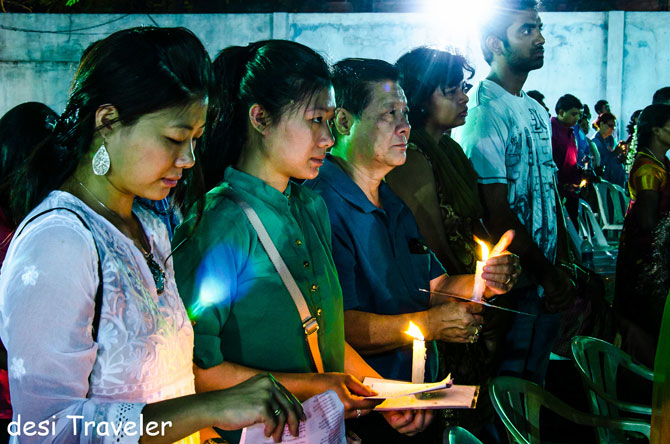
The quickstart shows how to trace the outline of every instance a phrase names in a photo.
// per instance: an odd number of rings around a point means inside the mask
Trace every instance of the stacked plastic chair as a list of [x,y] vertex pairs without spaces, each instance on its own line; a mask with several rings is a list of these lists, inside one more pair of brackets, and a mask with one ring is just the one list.
[[[581,336],[577,336],[572,339],[571,350],[574,364],[584,383],[592,412],[597,415],[618,419],[629,417],[633,414],[643,417],[646,424],[650,423],[652,410],[650,405],[642,405],[619,400],[617,396],[617,376],[621,370],[625,369],[644,378],[649,381],[653,382],[654,375],[652,370],[636,362],[627,354],[608,342],[596,338]],[[626,437],[622,432],[598,428],[598,435],[601,443],[618,442]]]
[[[495,409],[506,428],[510,444],[541,444],[540,423],[540,412],[543,407],[575,424],[584,425],[599,429],[603,428],[616,431],[625,431],[639,433],[649,438],[650,432],[650,425],[643,421],[628,419],[618,419],[584,413],[574,409],[532,382],[512,377],[502,376],[494,379],[490,386],[490,395]],[[628,443],[627,439],[607,441],[611,443]]]

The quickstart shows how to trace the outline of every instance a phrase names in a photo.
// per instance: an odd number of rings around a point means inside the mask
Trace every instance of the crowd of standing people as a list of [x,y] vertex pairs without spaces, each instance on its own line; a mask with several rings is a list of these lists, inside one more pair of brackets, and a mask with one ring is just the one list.
[[[2,390],[6,425],[13,419],[45,424],[48,436],[17,431],[11,438],[20,442],[237,443],[243,427],[262,422],[266,435],[278,442],[286,427],[295,436],[305,416],[300,402],[331,389],[342,403],[350,441],[439,443],[447,426],[463,425],[487,443],[504,442],[505,436],[486,394],[487,383],[496,375],[513,375],[543,384],[552,351],[559,337],[562,314],[578,294],[566,223],[576,222],[581,179],[586,172],[622,186],[627,182],[632,200],[622,237],[620,260],[628,274],[645,275],[637,253],[653,264],[654,231],[668,212],[665,150],[670,148],[670,105],[653,105],[640,112],[631,140],[618,145],[612,136],[616,120],[606,104],[597,103],[596,135],[590,141],[588,108],[572,95],[561,96],[553,119],[539,96],[522,91],[529,73],[544,66],[544,40],[536,0],[512,0],[481,27],[481,49],[491,72],[475,87],[468,82],[475,73],[464,54],[424,47],[409,51],[392,64],[383,60],[346,58],[330,66],[315,50],[291,41],[269,40],[225,48],[213,60],[189,29],[144,27],[122,30],[94,43],[83,52],[64,112],[59,115],[39,102],[19,105],[0,119],[0,228],[2,240],[0,283],[0,337],[6,349]],[[413,339],[404,333],[410,320],[420,328],[426,340],[425,382],[439,381],[451,373],[458,384],[481,385],[480,403],[471,411],[398,410],[375,412],[375,392],[362,382],[366,377],[411,380]],[[483,268],[484,297],[523,313],[512,315],[471,302],[480,247],[475,237],[493,248]],[[171,424],[159,433],[83,434],[87,423]],[[617,288],[616,306],[635,324],[651,315],[636,318],[627,304],[636,288]],[[652,305],[658,323],[644,325],[657,339],[663,305]],[[624,169],[633,145],[637,150],[629,172]]]

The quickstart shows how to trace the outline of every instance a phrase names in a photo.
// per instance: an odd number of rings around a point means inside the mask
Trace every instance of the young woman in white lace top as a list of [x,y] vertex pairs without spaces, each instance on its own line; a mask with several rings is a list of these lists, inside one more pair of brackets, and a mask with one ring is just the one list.
[[277,440],[286,422],[295,434],[303,411],[296,399],[269,375],[259,376],[231,389],[195,395],[192,366],[193,330],[176,288],[167,231],[156,217],[132,203],[137,196],[159,201],[184,178],[197,185],[194,150],[205,126],[211,88],[210,61],[201,43],[189,30],[173,28],[136,28],[115,33],[87,48],[75,78],[67,106],[50,139],[36,148],[33,156],[12,182],[12,207],[23,219],[16,232],[0,275],[0,334],[8,350],[11,395],[14,407],[13,439],[23,442],[103,443],[198,442],[198,430],[215,425],[228,431],[262,421]]

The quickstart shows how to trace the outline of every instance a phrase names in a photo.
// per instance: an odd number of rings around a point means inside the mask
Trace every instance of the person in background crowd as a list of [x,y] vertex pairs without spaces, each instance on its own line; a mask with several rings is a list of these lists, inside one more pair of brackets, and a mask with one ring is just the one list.
[[611,113],[611,110],[609,104],[607,100],[601,99],[602,100],[598,100],[594,106],[594,109],[597,115],[599,115],[605,113]]
[[527,95],[535,100],[542,105],[542,107],[546,109],[547,112],[550,116],[550,111],[548,107],[546,105],[544,101],[545,96],[540,92],[536,90],[531,90],[526,92]]
[[[666,104],[670,105],[670,86],[661,88],[654,93],[652,101],[652,104]],[[670,160],[670,149],[665,155],[669,162]]]
[[631,201],[620,240],[617,262],[615,296],[613,305],[618,314],[636,324],[649,334],[655,344],[658,338],[665,299],[669,288],[660,288],[660,275],[646,276],[645,269],[651,262],[653,232],[657,224],[670,210],[670,188],[668,188],[667,163],[664,159],[665,152],[670,148],[670,105],[650,105],[641,112],[637,127],[637,142],[638,152],[630,174],[628,185]]
[[[48,140],[38,145],[22,168],[10,179],[12,216],[21,221],[12,240],[0,276],[0,332],[8,351],[10,386],[15,420],[45,422],[52,435],[46,438],[31,431],[14,436],[12,442],[113,443],[155,443],[198,443],[198,430],[214,425],[226,429],[236,429],[263,421],[266,433],[278,441],[286,423],[294,435],[304,414],[298,401],[269,375],[260,376],[229,390],[195,396],[192,364],[193,331],[174,281],[168,236],[163,224],[148,211],[132,206],[136,196],[157,200],[165,198],[181,177],[192,178],[197,140],[202,134],[213,86],[209,58],[201,42],[186,28],[145,28],[122,30],[94,43],[78,67],[65,110]],[[84,422],[93,423],[97,432],[83,432]],[[121,433],[110,430],[109,424],[123,424]],[[148,427],[159,425],[160,433]]]
[[626,179],[624,168],[622,164],[623,156],[623,151],[619,145],[615,146],[615,140],[612,135],[615,129],[616,123],[616,118],[613,114],[605,112],[599,115],[593,125],[597,132],[592,139],[597,148],[601,158],[600,167],[600,176],[605,180],[621,187],[624,186]]
[[573,130],[575,134],[578,148],[578,165],[583,168],[589,171],[592,171],[600,165],[600,156],[596,146],[592,142],[588,135],[590,131],[590,124],[591,114],[588,105],[584,104],[582,112],[578,121]]
[[[17,173],[25,162],[31,150],[50,135],[58,118],[58,114],[44,104],[37,102],[27,102],[14,107],[0,119],[0,178],[7,178]],[[7,367],[7,356],[5,348],[0,341],[0,442],[8,442],[9,438],[7,427],[12,418],[12,414]],[[11,212],[10,198],[11,190],[3,186],[0,190],[0,265],[3,262],[16,226],[14,222],[15,218]]]
[[561,198],[565,199],[565,207],[573,224],[577,225],[580,183],[582,179],[582,173],[578,165],[578,148],[574,128],[580,117],[583,107],[578,98],[569,93],[559,98],[555,108],[556,116],[551,118],[552,149],[554,161],[558,169],[557,179]]
[[[460,146],[448,135],[451,129],[461,126],[466,120],[468,99],[467,92],[472,86],[466,81],[473,76],[474,70],[462,55],[423,47],[412,50],[400,57],[396,64],[409,107],[409,120],[412,126],[405,163],[392,170],[386,177],[386,182],[394,193],[409,207],[428,246],[434,253],[449,275],[472,274],[476,269],[476,261],[480,258],[481,250],[473,235],[488,242],[492,242],[481,222],[484,214],[480,199],[476,172]],[[465,428],[487,442],[487,437],[483,429],[484,424],[491,423],[495,414],[487,392],[487,383],[497,365],[500,342],[506,331],[496,315],[500,311],[489,310],[484,313],[484,327],[480,333],[480,340],[472,344],[460,344],[438,341],[439,368],[438,379],[442,379],[450,372],[460,384],[469,384],[482,386],[476,409],[444,410],[446,426],[457,425]]]
[[[406,98],[400,85],[398,71],[385,61],[368,59],[346,59],[334,65],[334,83],[337,111],[334,124],[337,135],[335,145],[326,159],[318,177],[304,184],[324,196],[333,228],[333,254],[343,292],[346,338],[383,377],[410,381],[412,365],[412,338],[404,333],[411,321],[419,327],[427,341],[426,383],[435,381],[437,370],[436,340],[455,342],[472,342],[478,339],[481,328],[481,306],[460,302],[434,294],[428,294],[425,290],[472,296],[473,275],[448,276],[420,234],[412,213],[382,180],[390,171],[404,163],[410,131]],[[514,236],[510,232],[499,249],[495,249],[483,272],[489,295],[507,292],[514,284],[520,268],[516,256],[500,253]],[[386,426],[377,413],[353,423],[352,427],[362,439],[377,442],[441,442],[442,434],[433,428],[411,439],[404,439]]]
[[652,100],[652,104],[663,104],[670,105],[670,86],[664,87],[657,90],[654,94]]
[[[324,200],[312,191],[290,180],[315,178],[333,141],[330,127],[335,107],[329,67],[321,56],[306,46],[290,41],[271,40],[223,49],[214,62],[216,82],[229,102],[213,132],[202,159],[206,167],[205,184],[218,184],[205,196],[204,213],[200,217],[198,207],[193,208],[173,238],[175,266],[180,293],[195,324],[194,364],[197,391],[206,391],[229,387],[268,370],[300,399],[305,399],[332,389],[344,404],[346,418],[355,418],[366,414],[380,402],[363,399],[375,393],[360,382],[366,376],[380,376],[345,342],[342,294],[332,252],[331,229]],[[318,323],[317,337],[324,373],[320,373],[306,342],[306,323],[296,308],[296,303],[239,203],[244,201],[257,214],[302,293],[311,315]],[[409,411],[385,413],[385,420],[400,433],[412,434],[424,427],[430,414]],[[221,432],[223,438],[232,443],[239,441],[239,434]]]
[[532,0],[510,0],[502,3],[499,10],[481,28],[482,53],[492,69],[486,79],[479,84],[473,94],[468,119],[457,137],[477,172],[486,215],[485,222],[494,237],[501,235],[505,230],[515,229],[516,235],[509,249],[521,257],[523,272],[518,285],[508,296],[518,309],[537,316],[515,315],[505,341],[502,363],[497,373],[522,377],[543,385],[550,354],[559,333],[560,311],[570,306],[575,291],[571,278],[560,264],[569,261],[565,231],[561,219],[554,178],[556,168],[552,158],[550,123],[544,108],[521,91],[529,73],[544,65],[544,38],[541,32],[542,23],[537,11],[537,2]]
[[[50,136],[58,118],[58,114],[46,105],[38,102],[27,102],[14,107],[0,119],[0,178],[6,179],[16,174],[20,170],[33,148]],[[16,226],[15,222],[16,217],[11,213],[10,196],[12,190],[4,186],[0,191],[0,264],[3,262],[13,233]]]

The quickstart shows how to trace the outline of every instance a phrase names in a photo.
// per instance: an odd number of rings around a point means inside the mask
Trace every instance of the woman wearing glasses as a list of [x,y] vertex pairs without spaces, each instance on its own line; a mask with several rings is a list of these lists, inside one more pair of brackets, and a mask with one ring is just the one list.
[[[396,64],[402,75],[402,87],[405,92],[410,111],[409,118],[412,127],[406,163],[392,171],[386,178],[388,184],[413,212],[421,233],[446,270],[448,275],[473,274],[481,251],[473,236],[492,242],[481,223],[483,209],[480,202],[476,172],[459,144],[450,137],[449,131],[464,124],[467,115],[469,98],[466,94],[472,86],[466,80],[474,76],[474,70],[462,55],[422,47],[413,50],[400,57]],[[495,344],[495,329],[489,312],[485,316],[485,325],[479,342],[468,345],[438,342],[440,361],[440,378],[451,372],[456,380],[463,384],[483,384],[491,371],[492,358],[491,352]],[[480,398],[476,413],[447,411],[448,423],[462,425],[477,434],[487,415],[492,419],[493,411],[485,396]]]
[[599,115],[593,125],[597,132],[592,139],[597,148],[601,158],[600,166],[601,170],[601,177],[607,181],[622,187],[624,186],[626,179],[624,168],[622,163],[623,159],[621,148],[616,143],[613,135],[616,125],[616,117],[608,111]]

